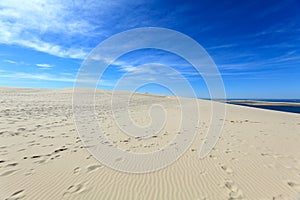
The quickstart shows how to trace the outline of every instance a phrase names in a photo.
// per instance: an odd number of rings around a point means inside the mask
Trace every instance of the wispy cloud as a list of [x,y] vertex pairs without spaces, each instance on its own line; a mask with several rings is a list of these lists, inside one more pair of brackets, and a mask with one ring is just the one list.
[[13,64],[17,64],[19,62],[16,61],[5,59],[2,61],[8,63]]
[[67,82],[74,82],[74,79],[72,78],[56,75],[48,74],[44,73],[40,74],[29,73],[15,72],[9,72],[5,71],[5,73],[2,73],[1,72],[0,77],[4,78],[19,79],[28,79],[39,80],[50,81]]
[[230,48],[238,46],[238,44],[223,44],[225,45],[220,45],[208,47],[206,49],[210,50],[215,49],[223,49]]
[[121,66],[119,62],[119,69],[120,71],[129,72],[133,72],[137,70],[137,67],[135,67],[131,65],[128,65],[124,64],[126,65],[121,64]]
[[66,58],[70,58],[81,59],[85,58],[88,52],[87,52],[82,49],[78,48],[66,48],[62,46],[46,42],[43,41],[39,39],[35,39],[31,41],[22,39],[11,40],[12,45],[13,44],[17,44],[22,46],[31,48],[38,51],[50,54],[56,56]]
[[52,68],[53,66],[49,64],[43,63],[39,63],[41,64],[37,64],[35,65],[41,68]]
[[[75,83],[76,81],[80,83],[94,83],[98,80],[91,79],[85,78],[87,79],[76,80],[76,79],[73,74],[69,73],[52,74],[46,73],[33,73],[15,72],[11,72],[3,70],[0,70],[0,78],[4,78],[13,80],[16,79],[21,79],[34,80],[59,82],[71,83]],[[102,86],[109,86],[111,87],[115,85],[115,81],[103,79],[101,79],[99,83]]]
[[[29,0],[22,4],[17,0],[11,0],[9,1],[0,1],[0,44],[12,44],[30,48],[38,51],[65,58],[72,58],[81,59],[85,58],[92,48],[104,39],[108,37],[113,33],[128,29],[128,23],[123,22],[128,21],[131,23],[135,22],[135,26],[140,25],[142,20],[135,20],[137,17],[128,16],[123,13],[132,8],[135,4],[126,1],[93,1],[77,0],[79,1],[47,0],[42,1],[36,0]],[[136,5],[141,4],[139,1]]]
[[75,19],[70,11],[63,2],[57,1],[46,1],[30,0],[23,4],[16,0],[9,1],[1,1],[0,4],[1,9],[0,12],[0,43],[5,44],[14,44],[26,47],[60,57],[75,58],[84,58],[88,52],[81,48],[60,46],[57,40],[52,42],[45,40],[42,36],[49,34],[60,35],[66,35],[71,37],[76,36],[85,35],[94,30],[95,27],[86,20]]
[[2,62],[7,63],[14,65],[17,65],[28,66],[29,64],[21,60],[21,61],[14,60],[8,59],[3,59]]

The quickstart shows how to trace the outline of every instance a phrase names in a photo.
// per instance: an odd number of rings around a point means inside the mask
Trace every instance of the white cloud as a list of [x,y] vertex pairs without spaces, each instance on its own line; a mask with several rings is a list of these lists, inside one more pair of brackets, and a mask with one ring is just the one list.
[[84,58],[87,54],[86,50],[77,47],[71,48],[64,47],[63,45],[59,45],[59,37],[54,41],[45,41],[42,36],[46,34],[66,35],[70,37],[81,36],[88,35],[95,27],[87,21],[82,19],[74,18],[74,14],[68,9],[67,5],[59,1],[48,1],[29,0],[23,3],[17,0],[11,0],[9,1],[0,1],[0,43],[7,44],[14,44],[26,47],[60,57],[77,58]]
[[[13,79],[11,80],[18,79],[23,79],[36,80],[47,81],[64,82],[68,82],[75,83],[76,81],[79,83],[92,83],[93,86],[93,82],[94,83],[98,81],[92,78],[78,79],[77,81],[74,75],[75,74],[69,73],[51,74],[47,73],[30,73],[18,72],[14,72],[2,70],[0,70],[0,78]],[[100,81],[100,85],[103,86],[114,86],[114,81],[101,79]]]
[[43,52],[60,57],[69,58],[84,59],[87,54],[88,53],[81,49],[69,48],[67,49],[61,46],[45,42],[39,39],[35,39],[31,41],[27,40],[19,39],[11,42],[12,44],[16,44],[27,47],[31,48],[38,51]]
[[11,60],[6,59],[2,61],[4,61],[4,62],[12,64],[17,64],[18,62]]
[[26,66],[24,65],[28,66],[29,64],[23,61],[18,61],[7,59],[2,60],[3,62],[16,65],[21,65]]
[[121,65],[120,68],[121,71],[129,72],[133,72],[137,70],[137,67],[136,67],[129,65]]
[[6,1],[0,1],[0,44],[11,44],[26,47],[60,57],[81,59],[85,58],[92,48],[90,45],[97,45],[92,42],[100,42],[116,32],[128,29],[128,23],[135,23],[137,27],[141,21],[132,20],[135,18],[129,16],[126,12],[135,5],[141,5],[143,2],[138,2],[122,0],[117,1],[95,0],[86,1],[84,0],[69,1],[61,0],[28,0],[21,2],[18,0],[8,0]]
[[223,49],[230,48],[238,46],[237,44],[224,44],[226,45],[222,45],[207,47],[206,49],[210,50],[217,49]]
[[48,74],[39,74],[21,73],[7,73],[7,72],[4,74],[0,74],[0,77],[5,78],[22,79],[33,79],[40,80],[51,81],[68,82],[74,82],[74,79],[72,78],[60,76],[56,76]]
[[36,64],[36,66],[43,68],[52,68],[52,65],[51,65],[44,63],[39,63],[41,64]]

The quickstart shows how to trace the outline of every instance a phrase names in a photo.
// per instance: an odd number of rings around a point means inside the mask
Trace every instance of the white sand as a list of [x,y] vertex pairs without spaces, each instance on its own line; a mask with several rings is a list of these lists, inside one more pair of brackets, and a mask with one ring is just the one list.
[[[210,155],[203,160],[199,160],[197,152],[207,130],[210,116],[210,102],[199,100],[201,108],[201,116],[197,137],[189,150],[178,160],[173,164],[161,170],[152,173],[136,174],[122,173],[105,166],[92,157],[82,144],[76,131],[72,116],[72,89],[56,90],[0,88],[0,199],[147,199],[300,199],[300,115],[231,105],[227,105],[227,114],[222,136]],[[144,114],[148,112],[149,105],[154,102],[161,102],[172,115],[172,121],[176,126],[177,106],[173,103],[175,98],[160,97],[148,95],[139,95],[135,104],[139,108],[133,109],[133,119],[143,125],[147,125],[149,116]],[[99,115],[103,114],[101,123],[107,123],[107,134],[118,146],[131,151],[150,151],[156,148],[151,141],[147,144],[139,145],[138,141],[131,140],[125,143],[123,138],[115,138],[113,131],[117,129],[109,118],[109,113],[104,105],[99,111]],[[174,135],[172,126],[167,126],[165,135],[156,141],[163,143]],[[104,91],[99,94],[107,97],[110,92]]]

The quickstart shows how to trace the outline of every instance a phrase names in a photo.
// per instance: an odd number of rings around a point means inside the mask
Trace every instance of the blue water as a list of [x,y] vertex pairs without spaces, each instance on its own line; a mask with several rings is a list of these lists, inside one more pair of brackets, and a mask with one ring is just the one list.
[[272,102],[277,102],[292,103],[300,103],[300,99],[226,99],[229,100],[252,100],[257,101]]
[[[293,103],[299,103],[299,106],[283,105],[278,105],[280,106],[274,105],[251,105],[240,103],[230,102],[228,102],[232,104],[245,106],[258,108],[265,109],[280,111],[287,112],[296,113],[300,114],[300,100],[298,99],[250,99],[253,100],[257,101],[272,102],[276,102]],[[235,100],[237,100],[236,98]]]
[[249,105],[241,104],[237,104],[235,105],[240,105],[244,106],[253,107],[264,109],[274,110],[278,111],[289,112],[296,113],[300,114],[300,106],[273,106],[257,105]]

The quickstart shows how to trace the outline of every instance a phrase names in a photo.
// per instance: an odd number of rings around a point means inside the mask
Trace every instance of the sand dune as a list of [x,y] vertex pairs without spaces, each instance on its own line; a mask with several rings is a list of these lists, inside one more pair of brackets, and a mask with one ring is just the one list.
[[[227,104],[227,113],[221,138],[210,154],[204,159],[199,159],[197,153],[209,127],[210,115],[210,101],[198,100],[201,115],[196,137],[189,150],[173,164],[156,172],[139,174],[123,173],[112,169],[97,161],[84,147],[74,125],[72,110],[72,89],[55,90],[8,88],[2,87],[0,93],[0,199],[151,199],[300,199],[300,115]],[[174,132],[178,123],[174,123],[180,114],[175,97],[170,97],[136,94],[137,98],[131,104],[132,119],[143,127],[149,123],[149,115],[145,114],[152,103],[160,103],[171,114],[162,133],[146,141],[141,141],[138,137],[132,139],[127,136],[119,136],[113,133],[118,132],[118,128],[114,123],[109,110],[102,104],[96,109],[99,122],[106,125],[103,129],[114,145],[132,152],[147,152],[155,150],[169,141],[178,133]],[[111,96],[110,91],[100,91],[96,94],[101,98]],[[123,162],[121,158],[114,162]],[[120,112],[123,112],[120,105]]]

